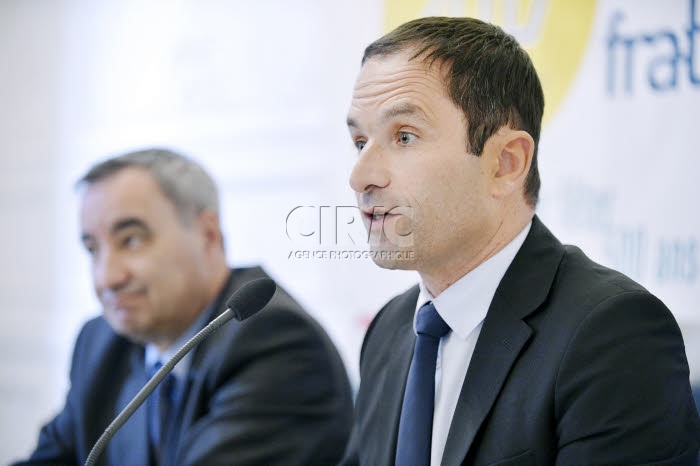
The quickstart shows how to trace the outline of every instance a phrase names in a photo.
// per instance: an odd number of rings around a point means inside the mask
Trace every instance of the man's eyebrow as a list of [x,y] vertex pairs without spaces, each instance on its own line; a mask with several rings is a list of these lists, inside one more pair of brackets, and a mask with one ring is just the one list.
[[[110,229],[110,234],[116,234],[126,229],[131,228],[138,228],[150,233],[150,229],[146,223],[142,220],[138,218],[134,217],[130,217],[117,221]],[[84,231],[81,235],[81,241],[85,243],[93,239],[93,235]]]
[[110,231],[111,234],[115,234],[125,229],[130,228],[138,228],[146,231],[150,231],[150,229],[146,223],[142,220],[138,218],[134,217],[129,217],[117,221],[111,226]]
[[392,107],[386,110],[382,115],[382,120],[385,121],[389,120],[398,116],[409,115],[416,115],[421,118],[425,120],[425,115],[423,111],[418,106],[408,103],[403,103]]
[[[415,105],[408,103],[402,103],[385,110],[381,116],[381,120],[385,122],[398,116],[407,115],[415,115],[424,120],[426,120],[425,114],[421,108]],[[359,126],[357,122],[352,118],[348,116],[346,123],[349,128],[358,128]]]

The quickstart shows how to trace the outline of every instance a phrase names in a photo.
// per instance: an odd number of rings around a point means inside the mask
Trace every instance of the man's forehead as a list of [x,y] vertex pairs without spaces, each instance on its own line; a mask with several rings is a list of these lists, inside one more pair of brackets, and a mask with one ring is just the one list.
[[410,53],[379,55],[367,60],[357,77],[348,114],[348,126],[354,127],[359,115],[371,111],[373,116],[386,120],[398,116],[411,116],[424,117],[429,114],[434,100],[437,96],[450,100],[443,74],[437,65],[426,64],[421,58],[410,59],[414,56]]
[[150,199],[139,196],[134,196],[129,193],[120,191],[111,193],[104,193],[97,191],[93,191],[92,194],[88,191],[83,197],[80,208],[80,223],[82,229],[104,229],[111,230],[115,224],[119,223],[125,219],[134,218],[143,220],[151,216],[154,210]]
[[[387,105],[378,115],[380,121],[387,122],[397,117],[403,116],[417,118],[424,120],[428,119],[426,113],[420,105],[404,101],[391,105]],[[351,107],[351,109],[347,118],[347,126],[351,128],[355,128],[359,127],[359,123],[356,120]]]

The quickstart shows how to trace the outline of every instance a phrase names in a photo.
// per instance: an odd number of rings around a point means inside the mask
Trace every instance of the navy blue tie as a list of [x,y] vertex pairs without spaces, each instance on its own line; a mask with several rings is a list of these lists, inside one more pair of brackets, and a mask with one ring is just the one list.
[[427,303],[420,308],[416,317],[416,325],[417,337],[404,395],[399,427],[395,466],[430,466],[432,433],[435,392],[435,381],[436,361],[440,338],[447,334],[451,330],[437,312],[432,303]]
[[[160,452],[163,440],[167,432],[168,422],[174,409],[175,403],[175,386],[178,379],[170,372],[155,389],[148,401],[148,422],[151,451],[155,464],[160,464]],[[149,376],[153,377],[163,364],[158,362],[151,367]]]

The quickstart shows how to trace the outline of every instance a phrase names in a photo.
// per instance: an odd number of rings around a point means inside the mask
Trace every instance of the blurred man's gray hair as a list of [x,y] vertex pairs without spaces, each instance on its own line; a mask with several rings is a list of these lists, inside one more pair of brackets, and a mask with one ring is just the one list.
[[122,154],[102,161],[94,165],[76,182],[79,188],[91,185],[112,175],[126,168],[133,167],[143,168],[153,176],[163,193],[174,205],[181,220],[188,225],[204,210],[210,210],[219,215],[219,208],[218,189],[212,177],[206,172],[202,166],[184,155],[168,149],[158,148],[151,148]]

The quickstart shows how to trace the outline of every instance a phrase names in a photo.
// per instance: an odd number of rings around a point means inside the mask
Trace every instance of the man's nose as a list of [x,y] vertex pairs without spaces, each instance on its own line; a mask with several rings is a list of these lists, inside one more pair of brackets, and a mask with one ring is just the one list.
[[118,289],[129,281],[129,271],[121,255],[111,250],[104,250],[99,253],[98,257],[94,258],[93,267],[93,277],[94,285],[96,290],[109,289]]
[[390,180],[385,151],[378,145],[369,140],[361,151],[354,166],[349,179],[350,185],[355,192],[360,193],[368,192],[374,189],[388,187]]

